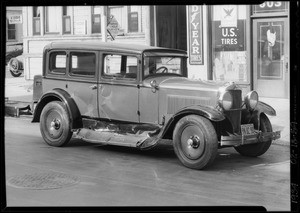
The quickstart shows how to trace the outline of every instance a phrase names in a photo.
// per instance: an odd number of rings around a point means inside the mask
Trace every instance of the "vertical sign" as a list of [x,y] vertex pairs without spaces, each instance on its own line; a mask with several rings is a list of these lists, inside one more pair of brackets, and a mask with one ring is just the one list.
[[202,31],[203,27],[202,18],[202,7],[197,5],[190,5],[188,8],[189,29],[189,52],[190,64],[194,64],[201,65],[203,64],[203,35]]

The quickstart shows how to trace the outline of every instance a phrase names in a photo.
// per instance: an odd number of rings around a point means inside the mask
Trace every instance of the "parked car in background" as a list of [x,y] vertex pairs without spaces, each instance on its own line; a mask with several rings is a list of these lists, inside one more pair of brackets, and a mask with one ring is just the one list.
[[6,45],[9,46],[13,46],[17,47],[13,50],[9,51],[6,52],[6,65],[7,65],[9,70],[14,77],[19,77],[23,72],[24,71],[23,66],[23,55],[22,57],[23,51],[23,43],[14,43],[16,44]]
[[65,146],[73,136],[89,142],[113,145],[135,147],[142,150],[154,148],[158,143],[163,143],[167,140],[172,141],[175,153],[182,164],[192,169],[203,169],[212,164],[217,154],[218,148],[233,147],[242,155],[255,157],[264,154],[269,148],[273,140],[280,138],[280,131],[272,132],[272,126],[267,115],[276,116],[275,110],[270,106],[260,101],[256,91],[251,91],[244,98],[238,86],[234,82],[227,83],[187,79],[187,55],[185,51],[165,48],[138,45],[95,42],[91,43],[57,43],[48,44],[44,49],[43,58],[43,74],[34,77],[33,102],[34,115],[32,122],[40,122],[40,131],[45,142],[51,146]]

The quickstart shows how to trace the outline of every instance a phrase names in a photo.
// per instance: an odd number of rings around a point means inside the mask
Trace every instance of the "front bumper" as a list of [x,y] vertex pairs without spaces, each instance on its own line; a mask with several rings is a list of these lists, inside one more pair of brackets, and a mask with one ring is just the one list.
[[221,136],[221,146],[238,146],[242,145],[258,143],[265,142],[272,140],[276,140],[276,139],[280,138],[280,131],[272,132],[265,132],[257,131],[253,134],[245,135],[235,135],[225,136]]

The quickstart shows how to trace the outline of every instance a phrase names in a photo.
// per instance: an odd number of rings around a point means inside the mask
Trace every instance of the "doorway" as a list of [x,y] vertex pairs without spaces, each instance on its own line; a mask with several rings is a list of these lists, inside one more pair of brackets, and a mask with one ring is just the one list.
[[289,98],[289,53],[288,34],[289,30],[288,25],[288,18],[262,18],[253,20],[253,77],[254,89],[263,97],[285,98]]
[[186,13],[186,5],[169,5],[167,6],[156,6],[156,35],[157,40],[156,45],[160,47],[173,48],[178,49],[187,50],[187,36]]

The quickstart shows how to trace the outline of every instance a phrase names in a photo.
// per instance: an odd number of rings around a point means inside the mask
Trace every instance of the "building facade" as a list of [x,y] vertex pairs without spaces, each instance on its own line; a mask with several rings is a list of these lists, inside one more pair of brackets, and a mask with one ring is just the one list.
[[11,51],[17,48],[15,45],[16,44],[23,42],[23,24],[22,19],[23,21],[22,11],[22,7],[7,7],[6,14],[6,51]]
[[[32,79],[34,75],[42,73],[42,54],[43,48],[48,42],[60,40],[69,41],[92,41],[97,42],[104,39],[102,31],[107,28],[107,42],[133,43],[187,50],[189,56],[188,73],[188,78],[222,81],[234,81],[242,88],[244,93],[254,89],[258,91],[261,96],[268,97],[289,98],[289,6],[288,2],[273,1],[275,2],[265,2],[259,5],[206,5],[130,6],[108,6],[105,11],[102,6],[64,6],[42,7],[23,7],[24,65],[26,79]],[[103,25],[108,25],[104,29]]]

